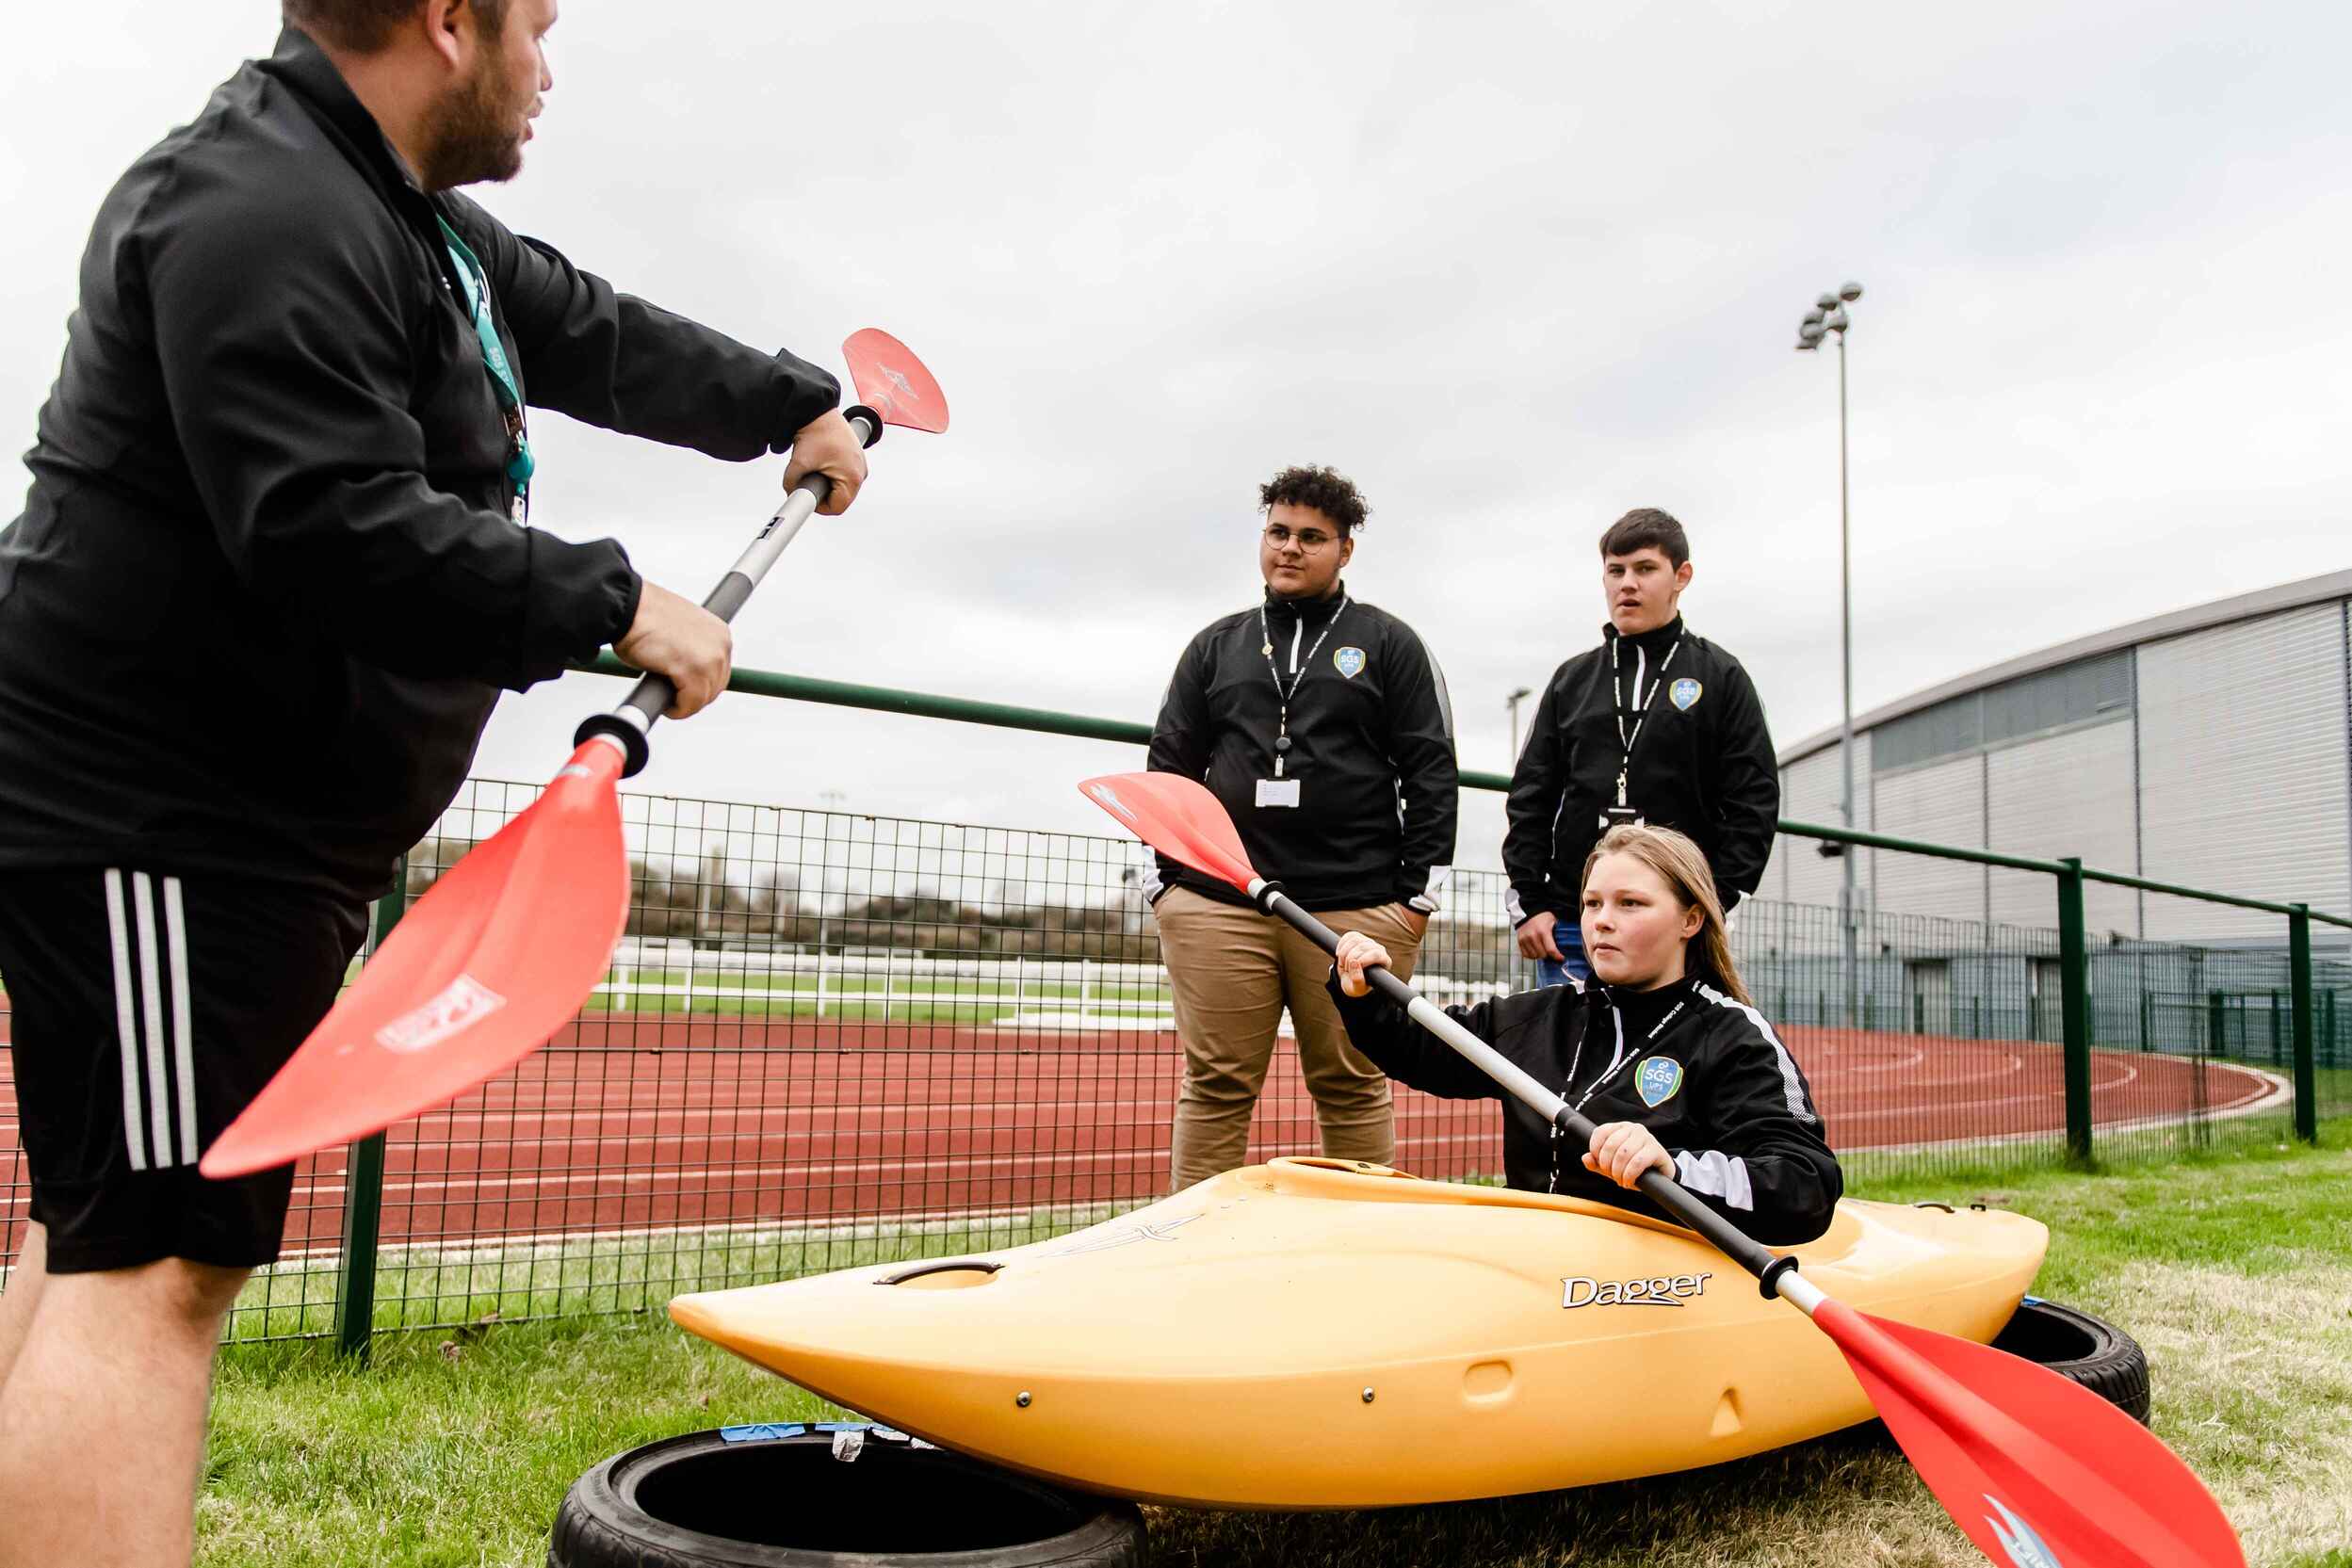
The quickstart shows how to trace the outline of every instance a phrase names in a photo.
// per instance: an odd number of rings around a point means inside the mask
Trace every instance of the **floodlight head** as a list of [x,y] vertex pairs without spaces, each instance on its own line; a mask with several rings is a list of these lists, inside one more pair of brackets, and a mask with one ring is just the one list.
[[1803,345],[1809,348],[1816,346],[1824,334],[1825,328],[1820,320],[1809,320],[1800,327],[1798,336]]
[[1841,306],[1830,313],[1825,318],[1824,324],[1826,329],[1841,331],[1844,331],[1849,325],[1849,318],[1844,309]]
[[1859,282],[1848,281],[1841,285],[1838,291],[1840,299],[1849,302],[1857,300],[1862,296],[1863,288]]
[[1825,321],[1825,312],[1819,309],[1815,309],[1807,313],[1802,319],[1802,325],[1819,325]]
[[1801,340],[1794,346],[1797,351],[1816,351],[1818,348],[1818,340]]
[[1834,294],[1825,292],[1819,296],[1816,302],[1817,308],[1825,313],[1836,308],[1839,303],[1839,298]]

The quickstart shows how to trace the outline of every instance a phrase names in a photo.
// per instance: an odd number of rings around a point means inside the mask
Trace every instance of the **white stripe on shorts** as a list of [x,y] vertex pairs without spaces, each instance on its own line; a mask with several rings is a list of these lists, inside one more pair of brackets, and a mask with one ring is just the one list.
[[182,1164],[194,1164],[198,1158],[196,1097],[194,1084],[191,1003],[187,974],[186,922],[182,881],[176,877],[166,876],[163,882],[167,937],[167,952],[171,989],[171,1019],[177,1085]]
[[147,1169],[139,1091],[139,1075],[127,926],[123,901],[122,871],[109,867],[104,874],[112,952],[126,1143],[131,1169],[136,1172]]
[[164,1010],[157,959],[153,881],[147,872],[134,872],[133,899],[140,963],[143,1035],[147,1060],[149,1109],[154,1161],[159,1168],[178,1163],[172,1158],[170,1122],[170,1088],[166,1071]]

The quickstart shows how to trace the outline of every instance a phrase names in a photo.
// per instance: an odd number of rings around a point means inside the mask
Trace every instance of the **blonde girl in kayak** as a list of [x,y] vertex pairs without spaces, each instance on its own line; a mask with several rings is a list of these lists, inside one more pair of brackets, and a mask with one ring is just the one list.
[[1380,943],[1360,931],[1342,935],[1328,985],[1353,1044],[1393,1079],[1439,1097],[1503,1102],[1505,1177],[1512,1188],[1573,1195],[1654,1215],[1659,1211],[1633,1188],[1647,1169],[1660,1169],[1758,1241],[1778,1246],[1809,1240],[1825,1231],[1843,1184],[1803,1074],[1742,986],[1729,949],[1721,908],[1704,855],[1689,837],[1669,829],[1620,825],[1600,839],[1583,867],[1581,926],[1595,978],[1447,1010],[1451,1016],[1562,1096],[1598,1124],[1589,1149],[1570,1149],[1554,1127],[1388,1001],[1370,992],[1363,969],[1388,960]]

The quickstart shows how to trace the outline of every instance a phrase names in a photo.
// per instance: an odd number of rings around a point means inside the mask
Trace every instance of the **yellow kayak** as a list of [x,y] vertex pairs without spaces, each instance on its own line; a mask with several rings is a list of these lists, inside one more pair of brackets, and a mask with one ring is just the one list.
[[[1739,1458],[1868,1419],[1872,1409],[1834,1344],[1791,1305],[1762,1298],[1751,1278],[1684,1229],[1569,1198],[1418,1180],[1378,1166],[1288,1157],[1226,1173],[1126,1216],[1054,1240],[961,1259],[890,1265],[673,1300],[677,1324],[844,1406],[944,1447],[1096,1492],[1186,1505],[1296,1509],[1384,1506],[1490,1496],[1624,1479]],[[2019,1306],[2048,1245],[2045,1226],[2013,1213],[1843,1202],[1825,1237],[1795,1249],[1805,1277],[1848,1305],[1987,1343]]]

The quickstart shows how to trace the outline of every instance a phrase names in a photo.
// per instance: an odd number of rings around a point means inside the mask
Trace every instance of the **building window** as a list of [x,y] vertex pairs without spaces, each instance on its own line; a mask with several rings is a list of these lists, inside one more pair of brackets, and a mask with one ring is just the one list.
[[2129,649],[2024,676],[1941,702],[1875,727],[1872,732],[1872,771],[1884,772],[1993,748],[2047,732],[2095,721],[2130,718],[2133,707],[2133,652]]

